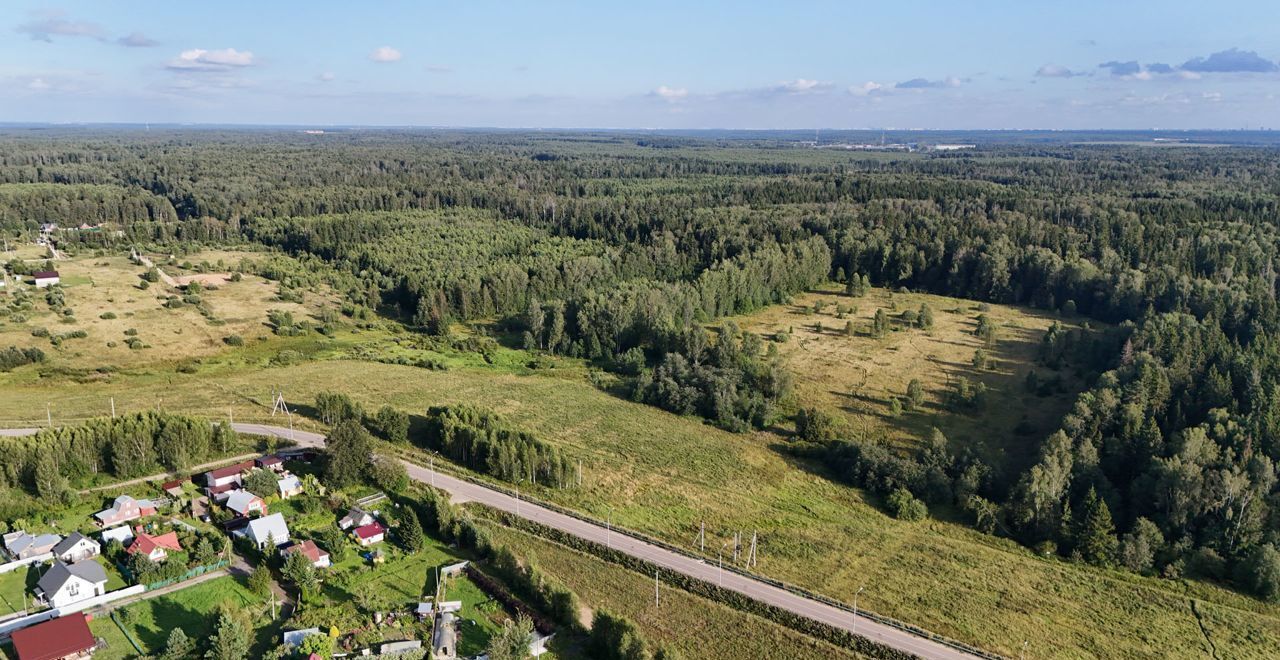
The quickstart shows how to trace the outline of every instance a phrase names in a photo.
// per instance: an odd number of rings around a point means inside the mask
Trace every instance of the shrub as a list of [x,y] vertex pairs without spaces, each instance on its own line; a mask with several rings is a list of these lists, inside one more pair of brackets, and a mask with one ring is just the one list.
[[224,343],[228,345],[228,346],[239,347],[244,345],[244,339],[239,335],[233,334],[223,338]]
[[105,312],[100,314],[99,318],[103,320],[112,320],[117,318],[117,315],[113,312]]
[[912,522],[922,520],[927,516],[927,508],[925,504],[905,488],[898,488],[891,493],[886,500],[886,504],[891,514],[896,518]]

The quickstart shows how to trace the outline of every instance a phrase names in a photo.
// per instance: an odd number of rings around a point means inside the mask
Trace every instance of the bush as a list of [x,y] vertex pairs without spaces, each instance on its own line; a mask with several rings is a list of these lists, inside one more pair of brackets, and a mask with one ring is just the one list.
[[99,318],[103,320],[113,320],[117,318],[117,315],[113,312],[105,312],[100,314]]
[[240,347],[244,345],[244,339],[239,335],[232,334],[226,337],[225,336],[223,340],[226,345],[234,347]]
[[927,508],[925,504],[905,488],[898,488],[889,495],[886,502],[890,512],[895,518],[913,522],[923,520],[927,515]]

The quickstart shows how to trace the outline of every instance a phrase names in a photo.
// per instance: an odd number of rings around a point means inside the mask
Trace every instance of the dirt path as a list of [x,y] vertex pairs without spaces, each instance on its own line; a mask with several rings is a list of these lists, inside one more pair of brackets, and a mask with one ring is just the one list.
[[[158,480],[176,478],[180,473],[172,472],[141,477],[122,482],[81,490],[79,494],[87,494],[99,491],[125,487]],[[255,452],[225,458],[193,466],[184,471],[195,474],[225,464],[243,461],[258,457],[261,453]]]

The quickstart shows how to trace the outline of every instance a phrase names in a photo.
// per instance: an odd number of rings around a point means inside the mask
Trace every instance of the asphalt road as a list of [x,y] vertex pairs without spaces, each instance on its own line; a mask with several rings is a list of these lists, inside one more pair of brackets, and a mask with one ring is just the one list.
[[[473,501],[611,548],[660,567],[664,570],[683,574],[745,595],[753,599],[862,636],[903,652],[930,659],[954,659],[975,657],[939,643],[823,603],[732,571],[721,571],[718,565],[686,556],[589,522],[551,510],[498,491],[402,460],[411,478],[448,492],[455,501]],[[256,423],[236,423],[232,426],[237,432],[291,439],[300,446],[323,447],[324,435]],[[33,433],[37,429],[14,429],[0,434],[17,435]]]

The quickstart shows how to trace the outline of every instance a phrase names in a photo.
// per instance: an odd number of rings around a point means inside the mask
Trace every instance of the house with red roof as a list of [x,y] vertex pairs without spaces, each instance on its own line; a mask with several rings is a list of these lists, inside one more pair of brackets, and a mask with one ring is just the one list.
[[76,613],[14,631],[11,636],[12,645],[18,660],[75,660],[91,657],[97,643],[88,626],[91,617],[83,613]]
[[252,459],[204,473],[206,487],[212,489],[230,484],[234,484],[238,486],[242,484],[242,474],[255,467],[255,463]]
[[143,554],[153,561],[163,561],[168,555],[168,551],[182,551],[176,532],[171,531],[161,535],[151,535],[143,532],[140,527],[137,534],[127,549],[128,554]]
[[315,568],[328,568],[331,564],[330,555],[318,546],[311,540],[306,540],[299,543],[295,543],[283,549],[281,553],[287,557],[292,554],[301,554],[307,557],[307,558]]
[[385,537],[385,529],[379,522],[375,522],[355,528],[354,535],[358,543],[363,546],[370,546],[382,542]]

